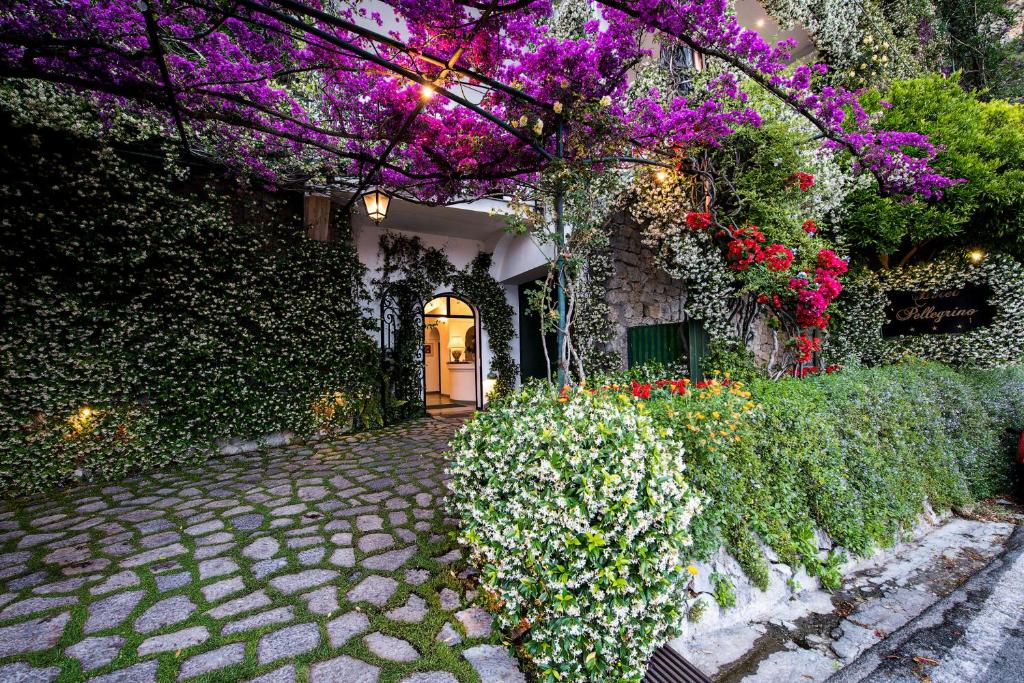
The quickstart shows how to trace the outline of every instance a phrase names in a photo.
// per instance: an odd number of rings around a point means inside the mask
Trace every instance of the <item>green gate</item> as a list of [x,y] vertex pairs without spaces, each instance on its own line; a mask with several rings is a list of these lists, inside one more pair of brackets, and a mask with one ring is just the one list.
[[688,368],[690,377],[696,381],[703,379],[699,363],[707,353],[709,337],[700,321],[692,320],[686,322],[633,327],[628,329],[628,363],[630,368],[650,361],[668,364],[678,363],[685,358]]

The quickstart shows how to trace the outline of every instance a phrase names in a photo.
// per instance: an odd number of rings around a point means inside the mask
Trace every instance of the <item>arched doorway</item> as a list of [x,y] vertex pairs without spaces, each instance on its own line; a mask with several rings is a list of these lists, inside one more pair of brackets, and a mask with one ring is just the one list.
[[475,307],[465,300],[453,294],[441,294],[426,302],[423,308],[424,332],[423,346],[424,350],[425,402],[428,411],[435,412],[481,408],[483,399],[480,351],[479,317]]

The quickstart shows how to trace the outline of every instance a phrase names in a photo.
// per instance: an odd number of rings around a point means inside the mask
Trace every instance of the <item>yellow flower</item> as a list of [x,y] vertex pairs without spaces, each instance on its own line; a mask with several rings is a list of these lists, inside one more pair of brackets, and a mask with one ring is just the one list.
[[557,114],[561,114],[563,110],[563,104],[560,102],[555,102],[553,106],[554,112]]
[[606,95],[600,99],[600,105],[603,107],[608,107],[611,105],[612,101],[610,96]]
[[695,566],[691,564],[692,565],[688,565],[687,569],[688,573],[694,576],[698,575],[698,570]]

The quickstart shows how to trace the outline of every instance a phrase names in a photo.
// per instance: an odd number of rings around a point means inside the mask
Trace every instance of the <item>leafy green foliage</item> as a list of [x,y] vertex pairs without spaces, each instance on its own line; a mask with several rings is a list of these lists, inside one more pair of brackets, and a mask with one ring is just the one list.
[[724,339],[713,339],[709,345],[707,354],[701,359],[701,367],[705,376],[712,376],[725,377],[748,384],[758,378],[764,376],[764,371],[759,367],[752,351],[744,344],[736,340]]
[[[1013,463],[1006,429],[1024,427],[1024,368],[959,372],[941,364],[917,362],[778,381],[757,378],[749,387],[733,382],[610,385],[557,392],[540,383],[501,401],[459,431],[452,446],[453,507],[464,523],[461,537],[483,568],[482,583],[500,605],[499,617],[507,628],[530,626],[524,648],[548,680],[638,681],[646,655],[678,629],[690,579],[683,558],[707,559],[725,547],[758,587],[767,588],[770,576],[764,545],[784,563],[802,568],[828,587],[838,587],[846,553],[862,556],[895,542],[927,508],[946,509],[1007,489]],[[738,596],[728,576],[709,576],[713,598],[724,607],[735,605]],[[821,550],[818,532],[827,533],[837,549]]]
[[728,576],[718,573],[713,573],[710,577],[710,581],[712,585],[714,598],[718,605],[723,608],[731,608],[736,606],[737,600],[734,586]]
[[967,88],[988,89],[992,96],[1010,99],[1024,96],[1024,42],[1019,35],[1012,39],[1009,33],[1024,17],[1024,8],[1011,0],[936,0],[935,5],[944,23],[944,29],[949,34],[948,51],[954,67],[959,70],[962,84]]
[[204,458],[218,439],[259,436],[282,430],[305,434],[321,428],[350,429],[374,423],[378,393],[376,348],[361,316],[363,268],[350,244],[310,242],[302,235],[300,205],[281,195],[231,192],[201,169],[187,172],[167,159],[125,153],[37,129],[21,128],[0,149],[0,312],[0,396],[0,492],[13,495],[60,486],[81,475],[110,480],[137,470]]
[[[997,100],[984,102],[976,92],[964,92],[954,80],[935,75],[894,83],[883,99],[892,105],[883,113],[881,125],[894,130],[913,130],[930,135],[934,143],[944,146],[934,165],[945,175],[968,181],[950,188],[939,203],[908,202],[863,189],[852,193],[847,200],[850,211],[844,227],[850,246],[862,256],[889,255],[896,257],[926,256],[946,246],[983,246],[1024,258],[1024,106]],[[882,97],[876,93],[864,97],[876,103]]]

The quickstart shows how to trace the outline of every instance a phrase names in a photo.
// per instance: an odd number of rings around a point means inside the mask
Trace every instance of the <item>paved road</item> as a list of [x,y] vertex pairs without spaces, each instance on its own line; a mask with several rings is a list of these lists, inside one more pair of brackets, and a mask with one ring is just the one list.
[[966,683],[1019,683],[1024,681],[1024,527],[1018,527],[1007,546],[1005,554],[966,582],[961,588],[879,643],[830,679],[828,683]]

